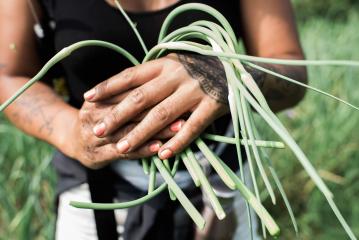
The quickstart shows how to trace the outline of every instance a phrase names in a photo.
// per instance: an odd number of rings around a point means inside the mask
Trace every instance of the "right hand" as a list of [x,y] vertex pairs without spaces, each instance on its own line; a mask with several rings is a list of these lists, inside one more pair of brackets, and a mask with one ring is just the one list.
[[[61,149],[65,154],[79,161],[87,167],[94,169],[100,168],[115,160],[122,159],[137,159],[154,155],[157,153],[162,144],[161,139],[167,139],[173,137],[183,124],[183,120],[179,120],[173,123],[162,130],[155,136],[155,139],[150,140],[138,148],[130,152],[123,154],[119,153],[116,147],[116,143],[133,129],[138,124],[135,122],[131,122],[105,138],[98,138],[94,133],[94,126],[105,116],[111,112],[111,110],[118,104],[110,103],[93,103],[85,102],[80,110],[75,110],[72,123],[69,127],[70,133],[67,138]],[[140,117],[135,120],[140,120],[144,117]]]

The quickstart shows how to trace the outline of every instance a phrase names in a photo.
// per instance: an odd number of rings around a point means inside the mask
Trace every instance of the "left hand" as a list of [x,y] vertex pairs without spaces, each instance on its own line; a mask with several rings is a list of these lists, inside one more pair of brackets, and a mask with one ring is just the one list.
[[92,89],[85,93],[85,100],[92,102],[100,102],[115,96],[123,100],[94,128],[101,130],[97,137],[105,137],[132,120],[142,112],[144,117],[138,125],[117,143],[118,150],[124,153],[131,152],[140,146],[171,123],[185,114],[191,113],[189,117],[175,136],[162,145],[158,152],[161,159],[167,159],[180,152],[188,145],[209,125],[217,118],[228,112],[227,102],[228,90],[223,66],[217,58],[187,53],[183,54],[170,54],[165,57],[142,64],[125,70],[119,74],[99,84]]

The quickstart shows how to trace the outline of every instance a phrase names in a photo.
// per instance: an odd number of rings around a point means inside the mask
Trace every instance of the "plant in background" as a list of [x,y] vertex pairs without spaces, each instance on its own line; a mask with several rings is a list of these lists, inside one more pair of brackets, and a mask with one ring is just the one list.
[[[356,239],[352,231],[342,216],[334,202],[332,194],[306,156],[274,113],[270,109],[264,97],[252,77],[244,68],[243,63],[259,70],[323,94],[358,110],[359,108],[330,94],[259,66],[255,62],[263,62],[277,64],[310,65],[334,65],[359,66],[359,62],[353,61],[325,61],[269,59],[250,56],[240,54],[238,41],[228,21],[216,10],[203,4],[186,4],[176,8],[168,16],[163,24],[157,46],[148,51],[135,26],[128,17],[116,0],[120,10],[135,32],[146,54],[143,62],[158,58],[172,50],[188,51],[199,54],[218,57],[224,66],[228,83],[229,92],[228,96],[235,136],[231,137],[212,135],[205,133],[194,142],[226,185],[231,189],[238,189],[247,203],[247,213],[250,207],[256,212],[262,222],[263,234],[278,235],[280,230],[274,220],[263,206],[260,199],[255,172],[257,168],[273,204],[277,203],[273,188],[266,170],[268,170],[286,205],[296,232],[298,231],[297,224],[287,198],[265,148],[284,148],[285,145],[290,148],[320,191],[324,196],[348,235],[352,239]],[[172,167],[168,160],[162,161],[156,157],[142,160],[144,172],[149,175],[149,180],[148,194],[141,198],[129,202],[108,204],[71,202],[72,206],[81,208],[102,209],[111,209],[126,208],[142,204],[167,189],[172,200],[178,199],[199,228],[204,228],[205,221],[173,179],[181,158],[197,187],[201,187],[209,199],[218,218],[223,219],[225,214],[213,190],[201,168],[191,148],[188,148],[181,153],[177,155]],[[124,49],[111,43],[94,40],[88,40],[79,42],[65,48],[58,53],[43,67],[39,73],[26,84],[12,97],[0,107],[0,113],[28,88],[42,77],[53,65],[62,60],[78,49],[88,46],[97,46],[112,49],[127,58],[133,65],[141,63]],[[237,153],[240,169],[240,178],[221,160],[203,140],[204,139],[236,145]],[[174,18],[185,11],[203,11],[216,18],[219,24],[207,21],[198,21],[167,34],[167,31]],[[264,141],[257,128],[252,109],[265,121],[284,142]],[[254,194],[246,187],[243,171],[241,151],[241,145],[243,145],[247,156],[254,188]],[[165,181],[162,185],[156,188],[156,170],[160,172]],[[204,40],[207,44],[198,44],[197,40]]]

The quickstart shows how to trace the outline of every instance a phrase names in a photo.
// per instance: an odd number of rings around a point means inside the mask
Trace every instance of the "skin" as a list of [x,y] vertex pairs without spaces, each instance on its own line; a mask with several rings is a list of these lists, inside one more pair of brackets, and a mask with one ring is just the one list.
[[[163,9],[178,2],[180,0],[119,0],[120,3],[122,7],[128,11],[133,12],[140,13],[138,12],[153,11]],[[117,9],[116,5],[113,0],[105,0],[108,4]]]
[[[212,59],[204,60],[194,55],[179,55],[171,54],[161,59],[128,69],[109,79],[87,92],[85,102],[81,109],[75,109],[62,100],[53,90],[42,83],[37,83],[9,107],[5,113],[12,123],[28,134],[48,142],[67,155],[79,161],[89,168],[99,168],[117,159],[131,159],[158,154],[163,159],[171,156],[184,148],[218,117],[228,112],[226,101],[227,89],[223,83],[222,66]],[[240,4],[240,21],[243,31],[242,37],[248,54],[263,57],[298,59],[304,58],[300,45],[289,0],[242,0]],[[25,0],[20,0],[0,1],[0,102],[3,102],[40,70],[41,64],[35,48],[36,41],[32,28],[34,21]],[[252,69],[248,68],[274,111],[279,111],[297,104],[304,97],[304,89]],[[154,11],[176,3],[178,0],[149,1],[145,0],[122,0],[121,4],[126,9],[133,12]],[[305,83],[307,70],[303,67],[266,65],[264,66]],[[212,234],[198,233],[196,239],[208,239]],[[210,73],[210,65],[219,71]]]
[[[126,136],[118,142],[117,146],[120,152],[126,153],[135,150],[144,142],[152,137],[162,127],[187,112],[191,113],[183,127],[176,135],[161,147],[158,154],[161,159],[166,159],[180,152],[210,124],[216,119],[227,112],[226,99],[228,92],[221,63],[210,58],[205,58],[191,54],[182,54],[180,55],[170,55],[158,60],[125,71],[130,72],[130,81],[124,79],[120,75],[100,84],[85,94],[85,100],[96,102],[125,92],[132,91],[120,104],[95,127],[94,132],[99,137],[105,137],[110,134],[128,121],[137,113],[152,108],[141,123]],[[286,0],[274,0],[269,4],[262,0],[241,1],[242,17],[244,32],[244,41],[248,54],[263,57],[298,59],[303,59],[303,54],[299,43],[290,2]],[[297,104],[304,97],[304,90],[290,83],[248,67],[247,69],[254,77],[273,111],[279,111]],[[304,67],[288,66],[265,65],[263,66],[303,82],[306,82],[306,71]],[[145,72],[153,77],[148,77]],[[211,71],[215,67],[216,71]]]
[[[118,152],[115,143],[134,127],[137,121],[141,120],[141,116],[137,116],[125,126],[105,138],[98,138],[93,134],[92,127],[122,100],[115,97],[96,104],[85,102],[81,109],[75,109],[61,99],[51,88],[40,82],[36,84],[27,91],[4,112],[13,124],[28,134],[50,143],[66,155],[76,159],[86,166],[94,169],[99,168],[118,158],[133,159],[153,155],[159,147],[158,141],[152,140],[130,153],[122,154]],[[36,40],[32,28],[34,20],[25,1],[18,0],[12,1],[0,1],[0,49],[0,102],[3,102],[11,96],[37,72],[41,66],[35,47]],[[178,122],[174,122],[177,127],[165,126],[156,138],[160,139],[172,137],[178,129]],[[36,6],[36,1],[32,1]],[[15,44],[16,49],[12,48]]]
[[[205,78],[192,70],[200,66],[203,70],[210,62],[200,61],[196,56],[171,54],[165,57],[124,71],[87,92],[87,101],[81,109],[74,109],[57,96],[55,92],[42,83],[37,83],[5,111],[6,115],[18,127],[29,134],[48,142],[70,157],[77,159],[87,167],[98,168],[116,159],[129,159],[152,155],[157,152],[162,159],[172,156],[184,148],[218,117],[229,111],[224,100],[226,88],[207,79],[216,79],[208,74]],[[32,29],[34,22],[25,1],[14,0],[0,2],[0,66],[0,102],[4,101],[40,69],[40,64],[35,48],[35,39]],[[248,54],[265,57],[302,59],[303,55],[298,39],[289,0],[272,0],[270,5],[267,0],[253,0],[251,1],[241,1],[241,22],[243,29],[243,38]],[[278,111],[293,106],[301,100],[305,90],[249,68],[273,110]],[[170,5],[177,1],[159,1],[157,6],[151,1],[120,1],[126,9],[153,10]],[[306,83],[306,72],[304,67],[282,66],[267,66],[276,71]],[[164,128],[174,136],[167,141],[157,136]],[[122,83],[125,79],[131,88],[124,88]],[[171,124],[177,126],[178,133],[171,130]],[[179,124],[176,119],[186,119],[185,123]],[[156,152],[154,145],[163,145]],[[16,49],[9,47],[14,42]],[[91,91],[96,93],[91,99]],[[215,86],[214,90],[209,88]]]

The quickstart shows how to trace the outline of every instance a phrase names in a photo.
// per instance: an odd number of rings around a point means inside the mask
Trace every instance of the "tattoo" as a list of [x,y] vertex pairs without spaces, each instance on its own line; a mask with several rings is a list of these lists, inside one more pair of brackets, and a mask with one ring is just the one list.
[[246,70],[252,77],[260,89],[263,89],[266,76],[266,73],[258,70],[247,65],[243,65]]
[[[223,65],[218,58],[205,56],[189,53],[181,54],[177,54],[179,59],[191,77],[199,82],[202,89],[205,93],[219,102],[227,103],[228,90],[226,77]],[[272,108],[276,110],[280,110],[295,105],[304,95],[304,90],[293,83],[289,82],[246,65],[244,66],[248,72],[253,78]],[[258,64],[265,68],[305,83],[307,78],[305,67],[262,64]]]
[[[294,84],[287,81],[253,68],[245,64],[245,68],[252,76],[268,101],[288,101],[290,102],[292,98],[297,98],[298,95],[301,95],[301,90]],[[261,66],[267,69],[281,74],[300,81],[306,81],[306,76],[305,72],[302,67],[284,66],[279,65],[259,64]]]
[[190,76],[194,79],[198,81],[204,93],[205,93],[217,101],[226,104],[228,101],[228,86],[225,73],[224,68],[221,62],[218,58],[205,56],[189,53],[182,54],[177,54],[180,61],[187,71]]
[[45,92],[38,92],[34,93],[31,93],[31,95],[24,93],[15,103],[24,110],[14,112],[12,115],[15,121],[23,121],[29,124],[34,124],[37,120],[41,123],[38,129],[39,133],[45,132],[49,137],[53,132],[53,122],[59,112],[54,113],[51,115],[48,114],[47,108],[55,103],[61,100],[56,96],[45,96],[49,94]]

